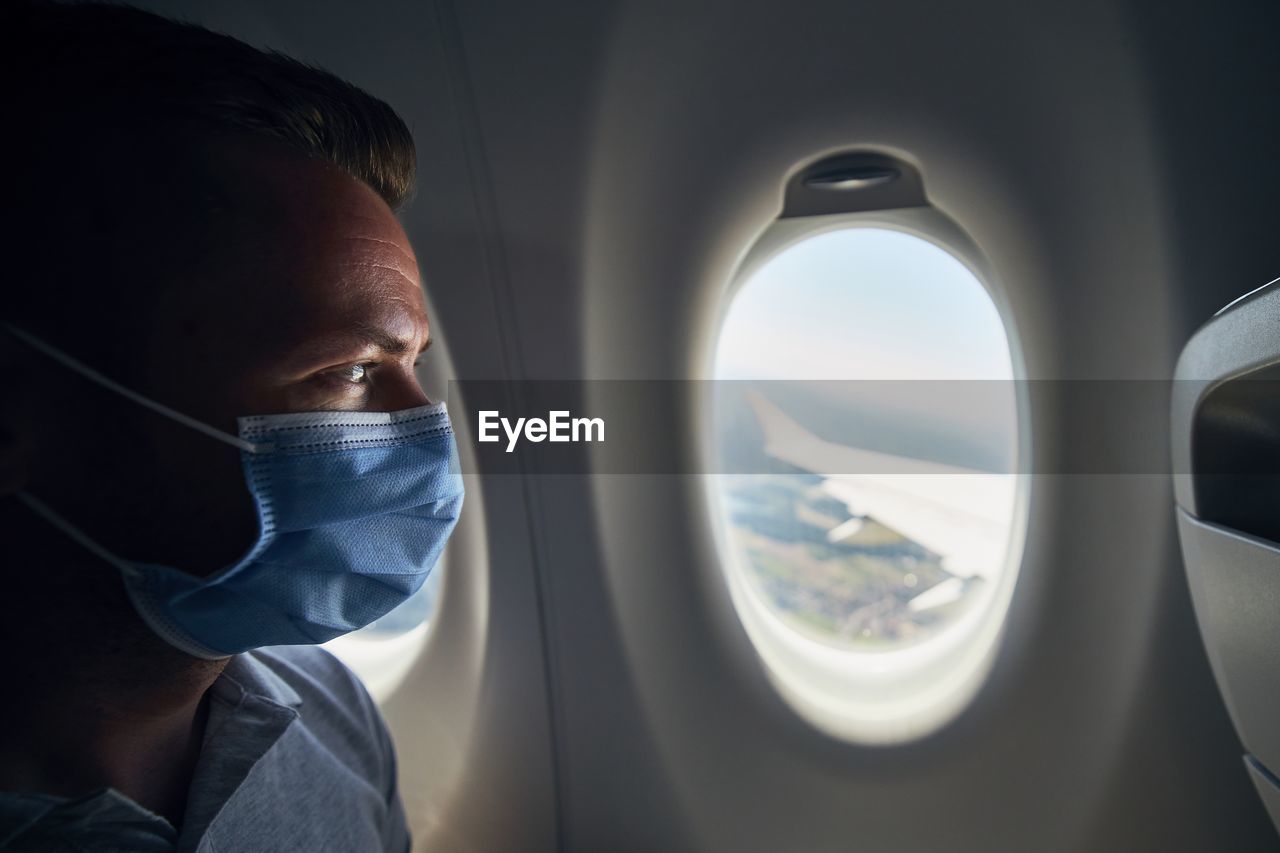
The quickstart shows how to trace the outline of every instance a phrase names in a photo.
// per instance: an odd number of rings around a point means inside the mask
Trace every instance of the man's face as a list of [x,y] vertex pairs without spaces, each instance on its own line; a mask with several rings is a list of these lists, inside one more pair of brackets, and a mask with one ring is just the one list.
[[[197,156],[195,187],[200,215],[167,226],[163,212],[143,219],[124,251],[166,259],[146,338],[129,344],[139,360],[137,390],[174,409],[235,435],[237,416],[326,410],[395,411],[428,403],[413,369],[430,338],[418,266],[408,240],[390,209],[371,189],[327,164],[308,160],[270,143],[233,139],[207,144]],[[97,409],[89,422],[109,421],[111,425],[70,438],[59,428],[32,430],[29,489],[124,558],[175,566],[202,576],[237,559],[251,543],[258,527],[236,450],[85,383],[63,367],[43,365],[39,381],[50,393],[42,406],[51,422],[55,413]],[[198,229],[204,250],[192,261],[162,247],[186,239],[171,232],[177,227]],[[110,375],[112,365],[93,364]]]

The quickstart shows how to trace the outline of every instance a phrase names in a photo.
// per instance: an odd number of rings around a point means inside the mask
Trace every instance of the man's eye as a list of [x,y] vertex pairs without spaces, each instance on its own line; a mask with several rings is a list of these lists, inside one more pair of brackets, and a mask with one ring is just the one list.
[[367,378],[369,371],[369,365],[362,363],[357,363],[333,370],[331,374],[335,379],[352,384],[364,384]]

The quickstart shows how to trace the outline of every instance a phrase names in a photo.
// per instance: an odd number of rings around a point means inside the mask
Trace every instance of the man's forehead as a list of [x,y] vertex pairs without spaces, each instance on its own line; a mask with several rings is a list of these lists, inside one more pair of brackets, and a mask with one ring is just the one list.
[[192,303],[212,309],[207,317],[232,336],[257,343],[260,353],[288,350],[318,338],[350,337],[350,332],[377,328],[416,347],[429,336],[419,270],[411,245],[390,208],[367,186],[326,163],[299,157],[281,146],[236,143],[206,150],[204,166],[217,172],[223,182],[210,197],[212,206],[206,220],[212,259],[189,273],[202,280],[201,293]]
[[303,235],[301,243],[305,250],[319,253],[318,261],[330,261],[340,267],[368,274],[372,279],[394,284],[400,279],[411,285],[416,297],[420,299],[420,274],[417,260],[408,241],[393,218],[389,223],[354,216],[317,225],[309,234]]
[[234,194],[247,219],[275,231],[287,233],[291,231],[304,238],[341,236],[362,244],[369,253],[399,256],[413,262],[413,252],[397,219],[384,200],[368,186],[328,162],[302,157],[281,146],[254,144],[249,147],[233,147],[212,155],[216,159],[212,165],[221,175],[225,192]]
[[430,331],[416,262],[411,253],[395,242],[373,237],[357,223],[351,227],[340,226],[319,231],[302,246],[306,257],[295,257],[281,265],[279,276],[268,285],[274,292],[266,298],[269,313],[278,316],[279,342],[283,347],[310,350],[316,346],[338,349],[374,348],[392,353],[416,349],[427,341]]

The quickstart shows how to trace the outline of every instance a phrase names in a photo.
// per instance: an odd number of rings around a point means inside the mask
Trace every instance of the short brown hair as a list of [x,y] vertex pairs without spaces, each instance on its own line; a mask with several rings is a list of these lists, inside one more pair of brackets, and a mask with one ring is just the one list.
[[41,335],[53,331],[51,318],[56,318],[57,344],[85,358],[114,358],[120,364],[133,365],[128,335],[145,335],[154,321],[155,295],[163,288],[182,285],[147,258],[133,257],[125,239],[140,209],[175,228],[157,249],[202,265],[216,250],[198,229],[210,203],[210,189],[200,182],[200,154],[225,136],[258,138],[339,170],[370,187],[395,211],[409,198],[414,184],[415,150],[409,130],[390,106],[338,77],[275,52],[260,50],[226,35],[122,5],[94,2],[55,3],[44,0],[0,0],[0,50],[15,70],[16,84],[6,100],[6,199],[14,220],[0,238],[5,293],[0,294],[0,318]]
[[21,55],[24,80],[17,95],[25,115],[66,126],[68,119],[81,122],[81,133],[103,117],[116,125],[177,124],[262,135],[279,141],[304,155],[328,161],[376,191],[395,210],[411,196],[415,170],[415,148],[409,129],[389,105],[330,73],[273,51],[260,50],[229,36],[122,5],[102,3],[61,3],[20,1],[3,13],[11,55]]

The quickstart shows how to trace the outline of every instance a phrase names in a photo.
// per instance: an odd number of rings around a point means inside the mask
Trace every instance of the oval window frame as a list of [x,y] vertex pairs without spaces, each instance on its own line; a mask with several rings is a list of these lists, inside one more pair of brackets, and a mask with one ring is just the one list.
[[[895,650],[862,653],[834,648],[800,635],[767,606],[737,566],[733,545],[726,540],[721,490],[715,475],[702,478],[703,504],[719,564],[716,571],[725,584],[739,625],[772,686],[797,715],[824,734],[855,745],[884,746],[909,744],[939,732],[970,706],[989,678],[1010,614],[1015,588],[1022,572],[1031,513],[1032,480],[1022,467],[1032,454],[1032,428],[1022,344],[1006,289],[978,245],[952,220],[932,207],[924,207],[780,219],[771,224],[742,256],[719,299],[709,347],[704,351],[701,375],[714,381],[718,348],[730,307],[739,291],[763,266],[795,245],[827,233],[854,228],[874,228],[897,231],[920,239],[951,255],[969,271],[993,303],[1006,335],[1016,390],[1015,496],[1005,563],[984,608],[962,617],[929,641]],[[712,395],[707,393],[698,400],[699,447],[706,471],[714,471],[717,454]]]

